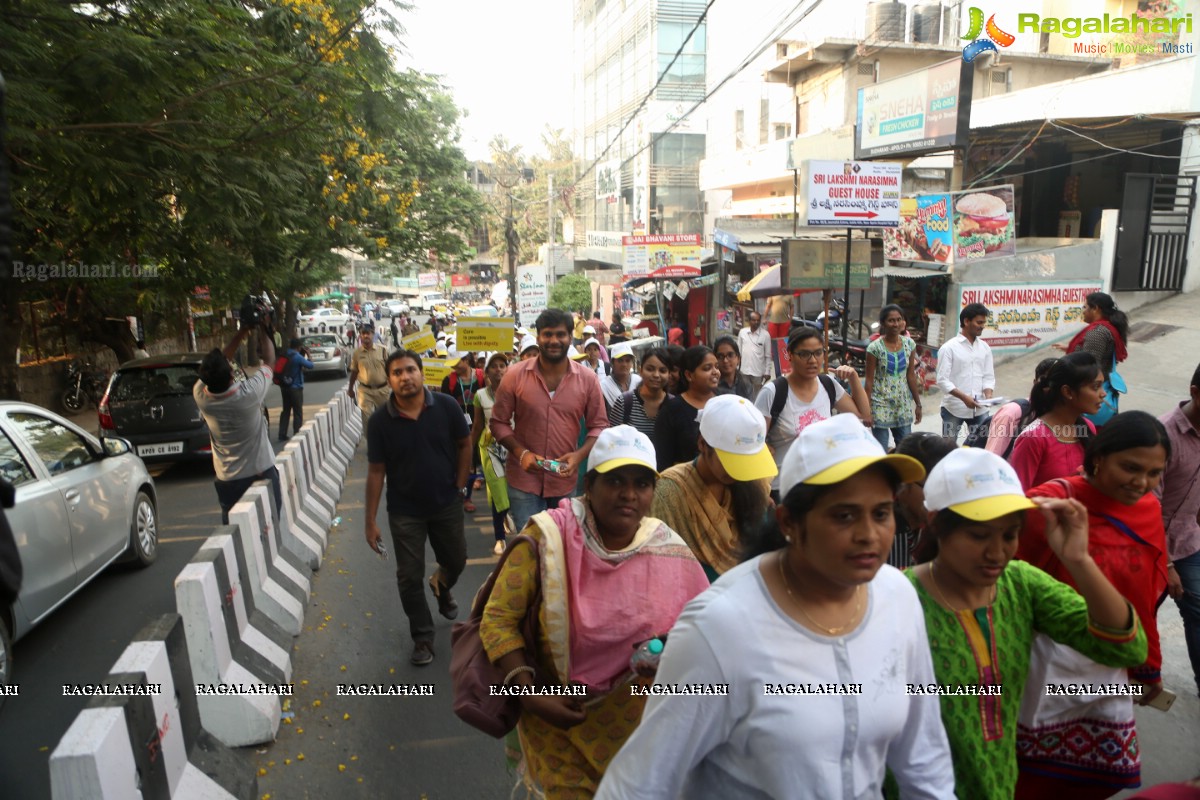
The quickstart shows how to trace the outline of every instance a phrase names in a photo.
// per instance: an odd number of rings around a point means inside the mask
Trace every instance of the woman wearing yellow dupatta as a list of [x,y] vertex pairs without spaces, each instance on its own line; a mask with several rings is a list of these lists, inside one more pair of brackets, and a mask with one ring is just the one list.
[[722,395],[709,401],[700,416],[699,457],[693,461],[673,466],[663,472],[656,488],[651,514],[679,533],[697,557],[711,582],[741,561],[741,540],[763,522],[769,503],[770,481],[778,472],[765,442],[766,420],[750,401],[735,395]]
[[[536,557],[526,543],[518,540],[501,569],[481,620],[480,637],[490,660],[505,673],[505,685],[525,687],[574,685],[586,687],[586,697],[522,693],[522,711],[517,727],[522,758],[517,773],[534,794],[554,800],[592,798],[610,761],[639,723],[646,696],[633,694],[630,658],[639,644],[668,632],[686,603],[708,586],[704,573],[684,541],[661,521],[648,516],[654,494],[656,456],[649,438],[628,425],[604,429],[590,453],[584,497],[565,500],[556,508],[533,516],[523,532],[539,542]],[[527,653],[521,623],[541,587],[536,652]]]
[[493,553],[498,556],[503,554],[506,540],[505,521],[510,506],[504,465],[507,454],[505,448],[494,439],[489,426],[497,388],[507,369],[511,357],[502,352],[495,352],[488,358],[485,371],[486,384],[483,390],[476,393],[473,398],[474,416],[472,431],[472,441],[478,450],[492,513],[495,543]]

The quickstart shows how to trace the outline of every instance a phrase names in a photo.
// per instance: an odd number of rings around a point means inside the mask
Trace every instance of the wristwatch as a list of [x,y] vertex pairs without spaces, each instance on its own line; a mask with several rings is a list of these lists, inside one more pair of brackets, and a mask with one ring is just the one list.
[[459,489],[459,495],[465,498],[468,494],[469,488],[468,486],[464,486]]

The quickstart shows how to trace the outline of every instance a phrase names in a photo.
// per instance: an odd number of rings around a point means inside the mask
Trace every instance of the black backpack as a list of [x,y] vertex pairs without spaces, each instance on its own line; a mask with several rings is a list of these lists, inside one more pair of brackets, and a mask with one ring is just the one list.
[[[963,447],[982,447],[986,445],[991,437],[991,427],[996,421],[996,415],[992,414],[986,424],[973,429],[962,442]],[[1030,413],[1030,401],[1021,396],[1012,401],[1020,406],[1021,415],[1018,419],[1018,426],[1013,434],[1013,438],[1008,440],[1008,446],[1004,451],[1004,461],[1008,461],[1008,457],[1013,455],[1013,447],[1016,443],[1016,439],[1028,425],[1025,419]]]
[[[788,397],[788,388],[787,377],[781,377],[775,379],[772,383],[775,392],[770,412],[771,422],[769,427],[773,428],[786,404]],[[835,415],[837,411],[835,407],[836,399],[836,392],[833,379],[825,374],[819,374],[818,378],[828,397],[831,415]]]

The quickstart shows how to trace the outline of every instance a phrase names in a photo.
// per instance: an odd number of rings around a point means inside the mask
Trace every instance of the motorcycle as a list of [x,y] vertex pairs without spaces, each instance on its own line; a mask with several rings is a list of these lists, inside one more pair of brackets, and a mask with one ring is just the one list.
[[[844,364],[854,367],[860,376],[864,376],[866,367],[866,348],[869,343],[865,338],[855,338],[856,325],[865,330],[865,326],[855,322],[850,322],[851,337],[843,343],[839,327],[831,318],[830,325],[828,367],[833,369]],[[812,327],[820,331],[824,331],[824,320],[819,324],[814,320],[807,320],[794,316],[791,323],[791,329],[803,326]]]
[[83,410],[88,403],[98,408],[108,377],[105,372],[96,369],[91,362],[81,363],[74,360],[67,364],[67,388],[62,396],[62,404],[69,412],[76,413]]
[[[845,299],[841,297],[836,297],[831,300],[829,312],[829,323],[831,338],[835,335],[840,337],[842,330],[842,316],[848,314]],[[826,314],[823,310],[814,318],[808,318],[796,315],[792,319],[792,329],[802,324],[820,330],[824,330]],[[851,340],[864,340],[868,338],[869,332],[867,326],[860,320],[848,320],[848,335]]]

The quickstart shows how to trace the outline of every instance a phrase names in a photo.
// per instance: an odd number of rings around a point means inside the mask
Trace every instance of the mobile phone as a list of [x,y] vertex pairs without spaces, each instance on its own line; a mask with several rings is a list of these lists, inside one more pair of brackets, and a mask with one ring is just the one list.
[[1176,699],[1177,695],[1169,690],[1164,689],[1155,697],[1145,705],[1152,707],[1164,712],[1169,710]]
[[381,538],[378,543],[378,554],[382,560],[387,560],[388,556],[386,547],[383,540]]

